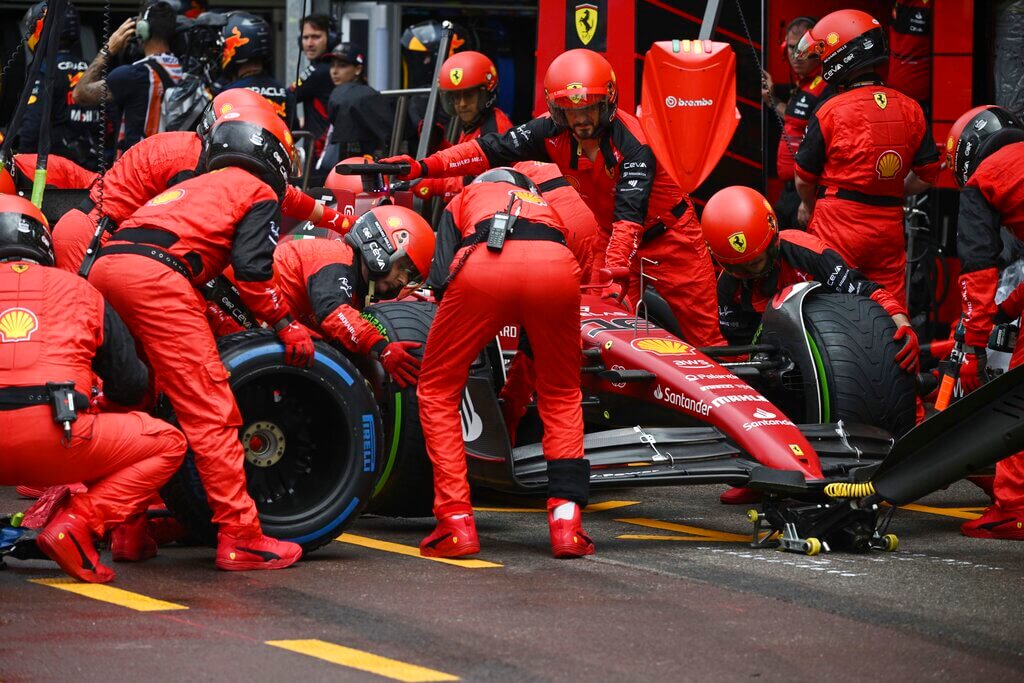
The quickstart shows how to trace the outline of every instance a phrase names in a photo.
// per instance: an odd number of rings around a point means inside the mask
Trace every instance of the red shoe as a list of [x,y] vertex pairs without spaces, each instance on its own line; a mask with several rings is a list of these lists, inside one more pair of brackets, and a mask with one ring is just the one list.
[[112,557],[115,562],[135,562],[144,561],[157,555],[157,542],[148,534],[146,513],[141,513],[127,520],[113,529],[111,536],[111,549]]
[[961,532],[967,536],[977,538],[1009,540],[1024,540],[1024,509],[1006,510],[995,504],[986,509],[980,518],[961,524]]
[[564,559],[576,558],[593,554],[595,549],[594,543],[582,528],[581,521],[581,511],[578,505],[575,506],[573,517],[569,519],[554,519],[554,509],[563,503],[570,502],[559,499],[548,499],[548,514],[549,531],[552,553],[555,558]]
[[31,529],[41,529],[47,526],[57,515],[62,509],[70,498],[71,494],[70,488],[65,485],[46,488],[36,502],[25,511],[21,526]]
[[58,564],[65,573],[82,581],[93,583],[108,583],[116,576],[113,571],[101,563],[95,548],[93,534],[82,518],[70,513],[62,512],[38,535],[36,542],[39,549]]
[[724,492],[720,496],[720,503],[727,505],[741,505],[761,502],[764,496],[761,492],[745,487],[733,487]]
[[475,525],[475,521],[473,515],[467,515],[456,519],[449,516],[439,520],[435,530],[422,541],[419,546],[421,556],[428,557],[437,557],[454,558],[479,553],[480,547]]
[[185,540],[187,534],[183,525],[175,517],[154,517],[148,519],[147,528],[148,535],[160,546],[166,545]]
[[298,544],[271,538],[261,533],[246,535],[229,535],[222,531],[218,533],[218,547],[215,565],[219,569],[230,571],[265,570],[281,569],[291,566],[302,557],[302,548]]

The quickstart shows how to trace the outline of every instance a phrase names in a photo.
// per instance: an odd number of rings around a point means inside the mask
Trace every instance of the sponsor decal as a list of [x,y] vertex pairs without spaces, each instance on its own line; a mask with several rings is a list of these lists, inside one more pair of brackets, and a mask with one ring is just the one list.
[[665,98],[665,106],[670,109],[677,108],[710,107],[714,105],[714,100],[706,97],[702,97],[695,99],[688,99],[680,98],[670,95]]
[[463,392],[460,408],[462,435],[464,442],[469,443],[473,442],[480,438],[483,432],[483,422],[481,417],[476,410],[468,387],[466,387]]
[[731,234],[728,238],[729,245],[738,253],[741,254],[745,252],[747,247],[747,240],[744,233],[742,231]]
[[508,192],[510,196],[514,196],[522,201],[537,205],[546,206],[547,204],[540,196],[525,190],[512,190]]
[[792,422],[786,419],[764,419],[766,420],[761,420],[743,423],[743,427],[746,432],[756,428],[775,426],[795,426]]
[[155,206],[167,204],[179,200],[185,195],[185,191],[181,189],[171,189],[159,194],[148,202],[147,205]]
[[[621,365],[616,364],[611,367],[612,370],[617,371],[623,371],[626,369]],[[624,388],[627,384],[623,382],[621,383],[612,383],[612,386],[619,388]]]
[[250,42],[250,39],[242,36],[239,28],[237,26],[232,28],[232,32],[230,36],[226,37],[224,41],[224,47],[222,57],[222,68],[224,68],[229,64],[236,54],[237,48]]
[[902,158],[900,154],[893,150],[887,150],[880,155],[876,163],[876,170],[877,174],[880,179],[893,179],[902,167]]
[[772,419],[778,417],[775,413],[759,408],[754,411],[753,416],[758,419]]
[[636,332],[638,329],[643,332],[648,332],[654,329],[660,330],[661,328],[645,320],[632,317],[625,316],[610,319],[600,318],[589,318],[581,319],[581,328],[590,325],[594,325],[591,329],[587,331],[587,335],[592,338],[596,337],[602,331],[612,332],[625,331]]
[[[757,394],[746,394],[744,395],[738,395],[717,397],[712,400],[712,407],[718,407],[729,403],[746,402],[768,402],[766,398]],[[768,413],[773,416],[774,418],[774,414]],[[767,413],[769,411],[762,411]]]
[[642,168],[646,170],[647,166],[645,162],[639,161],[641,162],[627,162],[623,163],[623,170],[637,169]]
[[370,472],[374,471],[376,452],[374,422],[372,415],[365,414],[361,416],[361,423],[363,442],[363,472]]
[[504,337],[511,338],[517,338],[519,329],[517,325],[508,325],[503,327],[498,336]]
[[839,41],[839,37],[838,33],[834,32],[830,32],[826,37],[826,41],[828,45],[833,46]]
[[873,97],[874,101],[879,108],[883,110],[887,107],[887,95],[883,92],[874,92]]
[[462,82],[463,74],[463,69],[457,67],[451,69],[449,73],[449,78],[453,85],[458,86]]
[[596,33],[598,21],[598,8],[596,4],[588,3],[577,4],[575,11],[575,23],[576,33],[582,45],[585,46],[589,45]]
[[748,388],[747,385],[728,383],[722,384],[713,384],[700,386],[701,391],[723,390],[737,388],[737,389]]
[[16,343],[30,340],[32,335],[39,327],[38,318],[32,310],[20,307],[7,308],[0,315],[0,343]]
[[659,383],[653,393],[654,398],[666,403],[703,416],[707,416],[710,412],[712,406],[701,400],[696,400],[673,391],[667,387],[663,388]]
[[692,370],[699,369],[706,369],[714,367],[713,363],[702,359],[682,359],[678,360],[674,360],[673,363],[676,367]]
[[635,349],[662,356],[691,355],[695,353],[694,347],[674,339],[658,338],[645,337],[632,340],[630,345]]
[[30,267],[30,265],[26,263],[15,263],[11,265],[12,271],[19,274],[26,272]]
[[793,454],[797,456],[804,456],[804,452],[802,450],[801,446],[797,444],[788,444],[789,447]]

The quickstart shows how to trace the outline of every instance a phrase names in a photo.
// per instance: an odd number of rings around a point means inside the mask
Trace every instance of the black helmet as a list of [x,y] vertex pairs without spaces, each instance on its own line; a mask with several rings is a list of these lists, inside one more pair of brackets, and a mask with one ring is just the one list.
[[273,56],[270,25],[263,19],[247,12],[237,11],[228,14],[227,22],[223,29],[224,45],[221,66],[225,69],[259,59],[265,65],[269,65]]
[[[22,33],[29,51],[34,52],[41,36],[47,3],[43,1],[35,4],[27,10],[22,20]],[[64,19],[62,23],[59,38],[59,48],[68,49],[78,44],[80,36],[80,22],[79,13],[72,3],[68,2],[66,6]]]
[[486,183],[508,183],[529,191],[534,194],[541,194],[535,183],[526,175],[510,167],[497,167],[486,171],[477,176],[472,182],[472,184]]
[[25,198],[16,195],[0,194],[0,261],[14,259],[29,259],[47,266],[54,266],[54,254],[47,222],[41,211]]
[[280,198],[284,197],[292,167],[293,151],[291,135],[284,123],[271,110],[258,110],[252,109],[237,117],[220,119],[215,123],[208,136],[206,147],[206,168],[210,171],[232,166],[243,168],[266,182]]
[[952,126],[946,144],[946,164],[951,170],[958,185],[964,186],[982,160],[1004,146],[1014,143],[1024,141],[1024,126],[1018,118],[1006,109],[993,105],[983,105],[972,109],[961,116]]

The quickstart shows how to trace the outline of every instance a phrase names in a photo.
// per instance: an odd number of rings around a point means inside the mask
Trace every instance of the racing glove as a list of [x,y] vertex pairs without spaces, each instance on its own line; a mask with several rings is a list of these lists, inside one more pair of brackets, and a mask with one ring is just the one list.
[[340,234],[344,235],[350,227],[350,223],[346,221],[346,217],[331,207],[323,206],[323,213],[316,225],[318,227],[332,230]]
[[402,389],[413,385],[417,382],[420,366],[420,360],[409,353],[409,349],[419,348],[422,343],[396,341],[388,344],[379,355],[379,360],[387,373]]
[[428,172],[426,163],[419,161],[408,155],[399,155],[397,156],[380,159],[377,163],[386,164],[409,164],[410,170],[405,174],[399,174],[396,176],[399,180],[408,181],[427,176]]
[[984,348],[975,348],[973,353],[967,355],[960,369],[960,383],[964,396],[979,388],[987,382],[987,355]]
[[918,337],[913,329],[910,325],[903,325],[898,327],[893,337],[894,341],[902,346],[896,353],[895,360],[902,370],[910,374],[916,374],[919,366],[920,349]]
[[315,351],[313,341],[308,330],[295,320],[278,330],[276,334],[285,347],[285,361],[287,365],[298,367],[308,367],[312,364]]

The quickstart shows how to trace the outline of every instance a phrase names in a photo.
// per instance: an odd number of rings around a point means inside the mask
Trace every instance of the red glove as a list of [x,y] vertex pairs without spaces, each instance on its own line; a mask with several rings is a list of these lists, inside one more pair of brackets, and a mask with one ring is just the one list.
[[427,170],[425,164],[408,155],[400,155],[398,156],[385,158],[378,160],[378,163],[385,164],[409,164],[411,170],[406,174],[400,174],[396,176],[399,180],[407,181],[416,179],[427,175]]
[[420,360],[410,354],[408,349],[420,348],[421,343],[415,342],[403,342],[399,341],[389,343],[380,354],[379,359],[386,372],[400,387],[405,388],[417,382],[420,366]]
[[297,367],[308,367],[312,364],[315,351],[313,341],[307,329],[295,320],[285,327],[277,331],[277,335],[285,348],[285,360],[286,364]]
[[987,355],[985,350],[981,349],[980,351],[974,354],[968,354],[960,368],[959,380],[964,395],[966,395],[982,386],[987,380],[986,370],[987,364]]
[[916,374],[918,370],[919,366],[920,349],[918,337],[913,329],[910,325],[903,325],[898,327],[892,339],[902,345],[895,357],[897,363],[903,371],[912,374]]
[[317,227],[329,229],[344,235],[350,226],[345,220],[345,216],[329,206],[323,206],[323,212],[321,218],[316,224]]

